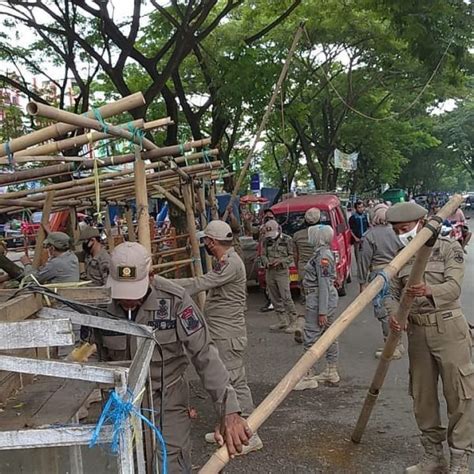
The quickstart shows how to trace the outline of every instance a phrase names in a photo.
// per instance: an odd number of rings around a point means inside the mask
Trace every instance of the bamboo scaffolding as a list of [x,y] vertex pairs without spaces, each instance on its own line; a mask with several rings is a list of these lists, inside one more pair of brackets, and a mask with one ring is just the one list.
[[[40,115],[44,117],[72,124],[81,127],[99,131],[107,131],[108,134],[120,137],[126,139],[147,150],[156,150],[160,148],[149,140],[143,137],[140,137],[133,133],[120,127],[107,124],[107,130],[104,130],[104,125],[97,120],[89,118],[32,101],[27,106],[27,111],[31,116]],[[173,165],[172,159],[169,163],[171,168],[185,180],[189,179],[185,172],[180,168]]]
[[[350,324],[377,295],[382,289],[385,283],[385,278],[379,274],[367,287],[347,308],[325,332],[316,343],[311,346],[278,384],[253,412],[246,421],[253,432],[257,432],[258,429],[283,401],[304,375],[327,350],[330,346]],[[384,269],[387,279],[392,279],[400,270],[426,243],[433,235],[433,228],[435,232],[440,226],[440,221],[436,219],[430,219],[430,228],[424,227],[417,235]],[[229,460],[228,449],[224,446],[216,451],[198,473],[203,474],[215,474],[221,472]],[[438,215],[444,216],[455,211],[459,201],[459,196],[455,196],[443,208]]]
[[[19,158],[24,157],[30,157],[41,155],[48,155],[52,153],[62,152],[67,150],[85,145],[91,142],[94,142],[105,139],[113,138],[113,135],[104,133],[102,132],[95,131],[83,134],[46,144],[20,151],[14,154],[14,159],[16,162],[20,162]],[[118,125],[120,127],[127,127],[130,125],[136,128],[146,130],[146,131],[165,126],[173,123],[169,116],[168,117],[150,122],[146,122],[142,119],[135,120],[127,123]],[[8,163],[7,159],[1,159],[0,164]]]
[[[351,438],[353,442],[360,443],[362,437],[367,425],[383,384],[390,365],[393,354],[399,342],[401,334],[390,331],[372,381]],[[408,287],[422,282],[425,269],[433,248],[435,241],[430,239],[420,250],[417,255],[406,285]],[[396,317],[395,318],[401,327],[405,327],[414,298],[403,291]],[[462,196],[457,196],[452,199],[448,205],[444,207],[438,212],[437,216],[443,221],[454,212],[459,207],[463,200]]]
[[[6,143],[3,143],[0,147],[0,157],[8,156],[9,152],[13,153],[54,138],[60,137],[71,131],[79,128],[72,125],[61,123],[57,123],[18,138],[13,139]],[[145,104],[145,100],[141,92],[138,92],[98,108],[98,110],[104,119],[136,108]],[[86,117],[94,117],[94,111],[91,110],[86,113]]]
[[125,216],[127,228],[128,236],[128,240],[131,242],[137,242],[135,230],[133,222],[133,218],[132,211],[131,207],[128,206],[125,211]]
[[174,204],[177,207],[184,212],[186,211],[185,205],[176,197],[168,191],[162,186],[154,183],[153,188],[154,188],[161,194],[170,202]]
[[[40,116],[61,122],[76,126],[76,128],[84,128],[104,132],[104,126],[98,120],[66,111],[50,106],[33,101],[26,105],[26,110],[29,115],[36,116]],[[157,145],[145,138],[141,138],[135,135],[130,131],[118,126],[107,124],[107,134],[123,138],[143,147],[148,150],[158,149]]]
[[[96,182],[95,179],[92,175],[91,177],[82,178],[55,184],[47,185],[38,189],[10,192],[8,192],[0,195],[0,204],[2,203],[2,199],[19,198],[27,196],[29,197],[35,195],[44,193],[50,190],[59,190],[58,195],[60,195],[62,189],[70,190],[74,187]],[[103,180],[128,175],[133,173],[133,168],[130,168],[120,171],[99,174],[99,180]],[[185,163],[189,161],[199,159],[204,156],[204,152],[199,152],[179,157],[175,159],[175,163]],[[145,165],[146,170],[157,169],[159,170],[163,165],[159,162]],[[207,152],[210,156],[217,156],[219,152],[218,149],[214,149]],[[31,199],[44,199],[44,195],[42,198],[35,198],[31,197]],[[91,163],[84,163],[88,166]],[[186,170],[188,167],[182,167]],[[208,163],[206,167],[210,167]]]
[[[65,175],[70,174],[76,171],[76,167],[74,163],[65,163],[61,164],[32,169],[17,171],[13,173],[0,174],[0,186],[14,184],[18,184],[42,178]],[[160,159],[166,163],[170,162],[169,155],[173,155],[184,151],[188,151],[192,149],[206,146],[210,143],[210,139],[203,139],[186,143],[182,145],[177,145],[165,147],[143,153],[143,159]],[[115,166],[134,162],[134,154],[127,154],[109,158],[105,158],[98,163],[99,168]],[[84,171],[93,169],[93,160],[89,160],[82,163],[81,169]]]
[[[91,184],[80,187],[73,188],[75,181],[70,182],[69,189],[63,189],[56,191],[58,197],[64,198],[73,196],[78,193],[88,191],[95,192],[95,184],[93,184],[94,179],[92,178]],[[213,170],[215,170],[221,166],[221,162],[215,161],[210,163],[191,165],[184,168],[187,174],[194,175],[198,172],[205,172],[209,173]],[[134,177],[122,178],[118,180],[103,181],[100,186],[101,190],[111,187],[121,186],[134,183]],[[174,182],[178,179],[172,170],[164,170],[159,172],[149,173],[146,174],[146,180],[156,180],[170,178],[176,178]],[[44,202],[44,195],[37,195],[31,198],[31,202]],[[150,170],[155,168],[158,163],[153,163],[145,166],[145,170]],[[118,173],[111,173],[114,177],[124,176],[123,172],[116,172]],[[132,174],[133,170],[127,170],[126,174]],[[0,198],[0,207],[4,200]]]

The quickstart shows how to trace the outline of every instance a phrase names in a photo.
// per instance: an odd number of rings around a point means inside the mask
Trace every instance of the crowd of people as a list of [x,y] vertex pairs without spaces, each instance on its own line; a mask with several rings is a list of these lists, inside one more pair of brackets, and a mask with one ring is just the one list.
[[[99,230],[90,226],[82,227],[79,241],[81,252],[72,252],[69,235],[52,231],[44,242],[49,254],[49,260],[39,269],[32,269],[30,259],[23,256],[24,273],[40,283],[73,282],[83,278],[98,286],[110,286],[112,301],[108,311],[117,317],[153,326],[158,345],[150,369],[155,407],[159,407],[160,421],[167,448],[168,472],[191,472],[189,403],[186,373],[189,362],[193,364],[213,402],[220,422],[214,431],[206,434],[205,440],[210,443],[226,444],[231,456],[262,449],[264,444],[258,433],[252,433],[246,421],[254,409],[253,397],[248,383],[244,357],[247,347],[246,311],[247,285],[245,266],[235,244],[241,230],[232,213],[228,222],[212,220],[199,236],[206,251],[213,259],[212,269],[201,276],[171,280],[152,275],[151,256],[140,243],[125,242],[115,247],[110,256],[104,247]],[[411,259],[392,281],[389,294],[373,300],[374,314],[381,326],[382,339],[386,339],[391,331],[402,331],[395,318],[403,290],[415,298],[409,317],[408,330],[408,354],[410,365],[410,383],[416,421],[421,432],[425,453],[420,463],[407,469],[409,473],[442,472],[468,474],[474,427],[472,400],[474,396],[474,366],[471,361],[471,342],[469,328],[459,303],[464,267],[464,248],[455,240],[440,235],[435,241],[422,284],[406,287],[413,263]],[[292,237],[285,235],[270,209],[265,211],[259,231],[260,261],[265,270],[267,294],[278,319],[269,329],[291,334],[306,352],[338,317],[338,294],[336,286],[336,261],[331,248],[334,232],[331,226],[320,223],[320,209],[312,208],[305,213],[303,228]],[[416,236],[427,216],[427,210],[415,203],[400,203],[390,206],[384,203],[370,203],[368,208],[359,200],[349,220],[360,291]],[[311,369],[296,385],[295,390],[314,390],[322,383],[337,387],[341,380],[338,369],[339,344],[335,340],[325,353],[326,365],[320,374]],[[136,350],[137,340],[118,334],[104,333],[101,338],[102,354],[108,360],[129,360]],[[290,288],[289,269],[294,263],[298,270],[304,315],[298,315]],[[448,428],[441,423],[438,384],[440,376],[447,405]],[[192,297],[202,292],[207,292],[205,305],[201,310]],[[400,359],[405,350],[400,342],[392,358]],[[446,440],[450,449],[450,467],[442,450]],[[79,259],[84,262],[84,274],[80,275]],[[382,348],[374,356],[380,357]]]

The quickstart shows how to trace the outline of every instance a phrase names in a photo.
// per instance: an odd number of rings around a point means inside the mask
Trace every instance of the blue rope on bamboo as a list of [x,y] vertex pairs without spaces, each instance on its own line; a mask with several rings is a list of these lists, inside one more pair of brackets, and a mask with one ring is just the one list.
[[142,414],[140,410],[135,407],[131,401],[134,397],[130,393],[129,401],[125,401],[120,398],[115,391],[112,391],[106,404],[95,427],[89,445],[90,449],[97,445],[102,427],[106,424],[112,424],[113,430],[111,449],[113,453],[117,453],[119,449],[120,440],[123,435],[124,430],[127,419],[133,415],[141,419],[154,433],[160,444],[162,453],[162,474],[167,474],[167,454],[165,441],[159,429],[153,424]]
[[109,126],[105,121],[102,116],[99,109],[92,107],[93,112],[96,119],[100,124],[102,128],[103,133],[105,133],[107,134],[109,130]]
[[378,276],[382,276],[384,280],[383,286],[379,293],[377,294],[373,300],[374,307],[378,308],[382,307],[384,299],[389,295],[390,286],[389,283],[389,279],[386,273],[382,270],[372,272],[370,280],[374,279]]
[[143,130],[136,128],[130,121],[127,125],[128,129],[132,134],[132,138],[130,142],[135,143],[134,139],[137,138],[139,139],[139,145],[142,150],[143,146],[143,138],[145,134]]

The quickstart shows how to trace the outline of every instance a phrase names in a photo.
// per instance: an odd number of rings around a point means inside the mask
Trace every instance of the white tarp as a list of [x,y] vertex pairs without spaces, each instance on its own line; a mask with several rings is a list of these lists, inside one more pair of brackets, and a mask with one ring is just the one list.
[[357,169],[358,152],[354,152],[350,154],[345,153],[335,148],[334,153],[334,167],[342,169],[348,171],[353,171]]

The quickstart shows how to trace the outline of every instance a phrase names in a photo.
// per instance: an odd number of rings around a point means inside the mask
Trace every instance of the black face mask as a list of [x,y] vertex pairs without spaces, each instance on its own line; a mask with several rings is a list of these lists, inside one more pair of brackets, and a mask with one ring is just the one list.
[[86,241],[82,243],[82,247],[83,251],[87,254],[91,254],[91,247],[89,247],[89,241]]

